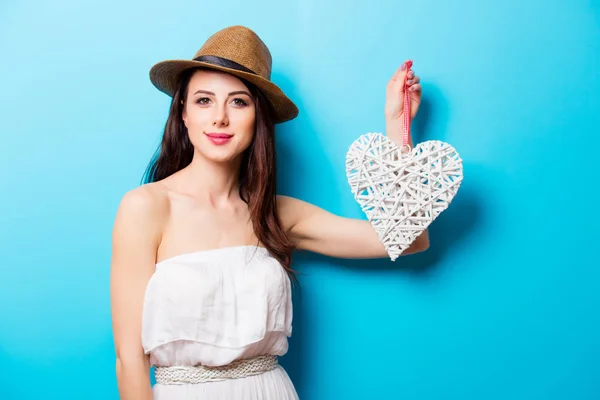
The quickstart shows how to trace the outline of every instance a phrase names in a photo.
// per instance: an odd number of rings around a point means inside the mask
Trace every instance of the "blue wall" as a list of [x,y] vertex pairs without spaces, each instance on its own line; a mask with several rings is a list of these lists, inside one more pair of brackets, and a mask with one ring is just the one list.
[[290,352],[283,360],[302,399],[416,399],[421,400],[600,399],[600,273],[598,268],[597,149],[600,144],[600,4],[596,1],[570,0],[415,2],[393,1],[360,2],[303,0],[295,3],[270,0],[217,2],[181,1],[4,1],[0,6],[0,81],[2,92],[0,139],[0,399],[117,399],[108,292],[111,229],[116,208],[123,193],[136,186],[159,140],[170,100],[149,83],[148,70],[155,62],[170,58],[190,58],[209,35],[227,25],[244,24],[258,32],[274,54],[274,78],[302,110],[298,119],[278,127],[279,192],[307,200],[341,215],[364,218],[346,186],[344,161],[347,148],[360,134],[384,129],[383,111],[386,82],[404,59],[412,58],[424,90],[423,104],[413,124],[414,140],[441,139],[455,145],[464,160],[465,179],[457,198],[431,228],[431,250],[393,262],[388,260],[350,261],[300,254],[295,259],[304,290],[295,299],[295,320]]

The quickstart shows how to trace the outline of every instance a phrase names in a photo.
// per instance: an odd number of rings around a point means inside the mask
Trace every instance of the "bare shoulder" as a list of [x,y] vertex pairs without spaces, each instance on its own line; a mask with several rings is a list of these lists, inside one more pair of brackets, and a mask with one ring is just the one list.
[[278,195],[276,196],[277,202],[278,211],[283,212],[287,212],[291,211],[294,207],[295,204],[297,206],[299,201],[301,200],[288,196],[282,195]]
[[279,218],[285,230],[289,232],[305,217],[307,213],[316,208],[315,206],[305,201],[293,197],[282,195],[277,195],[277,205]]
[[148,183],[135,188],[125,193],[122,198],[116,215],[127,219],[144,217],[144,219],[160,219],[162,214],[168,212],[169,204],[167,193],[161,185],[157,183]]
[[158,183],[148,183],[126,192],[123,196],[118,207],[115,219],[113,233],[113,241],[120,243],[129,243],[136,238],[145,242],[148,244],[152,243],[158,246],[164,222],[168,216],[169,212],[169,200],[166,191],[162,185]]
[[282,195],[277,195],[276,198],[277,210],[280,221],[283,227],[286,231],[290,231],[291,227],[295,224],[296,220],[296,216],[293,210],[297,209],[297,199],[288,196]]
[[150,206],[154,205],[157,206],[161,203],[167,200],[166,191],[164,186],[158,182],[152,183],[147,183],[137,187],[129,191],[124,194],[123,199],[127,199],[135,202],[136,201],[142,202]]

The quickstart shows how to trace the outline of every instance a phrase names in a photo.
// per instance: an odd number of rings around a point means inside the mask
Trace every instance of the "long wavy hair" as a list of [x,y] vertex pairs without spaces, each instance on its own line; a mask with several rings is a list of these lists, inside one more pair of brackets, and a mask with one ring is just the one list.
[[[293,245],[282,226],[278,214],[276,203],[276,160],[274,136],[275,130],[272,106],[265,96],[257,87],[239,77],[249,89],[255,102],[255,130],[252,142],[244,152],[239,177],[240,181],[239,194],[241,198],[248,206],[255,234],[268,250],[282,265],[294,283],[298,283],[296,273],[291,267]],[[178,87],[173,96],[161,143],[158,147],[142,178],[142,183],[156,182],[169,176],[189,165],[193,159],[194,149],[182,118],[182,113],[186,102],[189,82],[195,71],[203,68],[192,68],[183,72],[180,78]]]

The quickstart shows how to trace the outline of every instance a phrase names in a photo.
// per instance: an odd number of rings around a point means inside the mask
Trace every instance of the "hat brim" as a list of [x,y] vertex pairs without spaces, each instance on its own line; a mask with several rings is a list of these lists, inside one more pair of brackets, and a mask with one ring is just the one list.
[[288,121],[295,118],[299,112],[297,107],[283,92],[278,86],[261,76],[250,73],[195,60],[165,60],[154,65],[150,70],[150,79],[154,86],[161,91],[172,97],[177,87],[180,74],[184,71],[191,68],[203,67],[229,73],[233,75],[244,79],[255,85],[263,92],[270,102],[273,108],[275,123],[280,123]]

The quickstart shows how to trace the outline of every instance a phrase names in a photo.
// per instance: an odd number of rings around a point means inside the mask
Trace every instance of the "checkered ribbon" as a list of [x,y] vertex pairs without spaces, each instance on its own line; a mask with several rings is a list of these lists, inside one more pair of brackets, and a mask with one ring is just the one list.
[[406,68],[406,72],[404,80],[404,87],[403,110],[403,137],[402,148],[409,147],[410,145],[409,139],[410,137],[411,108],[411,101],[410,96],[409,89],[407,85],[408,75],[413,64],[413,60],[407,60],[405,63]]

